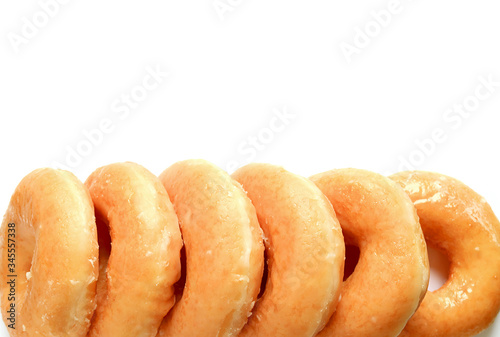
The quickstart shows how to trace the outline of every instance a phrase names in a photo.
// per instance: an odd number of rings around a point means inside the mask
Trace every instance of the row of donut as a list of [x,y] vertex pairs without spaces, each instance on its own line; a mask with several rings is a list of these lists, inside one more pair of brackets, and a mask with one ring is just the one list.
[[[307,179],[270,164],[251,164],[239,169],[231,176],[214,165],[202,160],[189,160],[173,164],[158,177],[136,163],[118,163],[99,168],[82,184],[71,172],[41,168],[27,175],[15,190],[1,227],[1,302],[3,318],[11,336],[191,337],[196,336],[342,336],[373,337],[402,336],[443,337],[474,336],[492,323],[500,309],[500,224],[485,199],[457,180],[440,174],[416,171],[399,173],[388,178],[369,171],[354,169],[332,170]],[[426,241],[448,257],[451,265],[449,279],[439,290],[428,293],[429,267]],[[346,245],[359,247],[360,256],[352,274],[344,275]]]

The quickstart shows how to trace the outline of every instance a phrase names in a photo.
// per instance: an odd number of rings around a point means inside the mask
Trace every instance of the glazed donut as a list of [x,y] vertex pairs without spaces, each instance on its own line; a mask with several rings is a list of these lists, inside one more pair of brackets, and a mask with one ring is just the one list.
[[262,164],[250,164],[238,170],[232,175],[246,190],[256,209],[260,225],[263,229],[267,256],[268,275],[264,293],[257,303],[252,315],[240,336],[244,337],[249,336],[298,336],[311,337],[316,335],[325,325],[334,311],[339,298],[345,256],[342,232],[331,204],[321,192],[311,181],[291,173],[277,166]]
[[[493,322],[500,309],[500,223],[484,199],[462,183],[450,177],[428,172],[403,172],[387,178],[364,170],[347,169],[330,171],[305,179],[276,166],[261,164],[246,165],[231,176],[204,160],[189,160],[172,165],[158,178],[141,166],[133,163],[112,164],[96,170],[83,184],[68,171],[41,168],[26,176],[16,188],[0,228],[0,289],[2,315],[10,336],[126,337],[258,336],[453,337],[470,337],[480,332]],[[451,266],[448,280],[439,290],[427,292],[429,273],[426,241],[448,257]],[[359,261],[355,264],[349,251],[355,246],[359,248]]]
[[[177,217],[167,194],[159,179],[143,167],[133,163],[118,163],[99,168],[89,176],[86,183],[95,206],[96,217],[99,225],[99,242],[101,246],[100,257],[101,269],[97,294],[97,306],[88,336],[155,337],[163,318],[174,304],[174,283],[180,278],[180,252],[182,244]],[[113,247],[110,251],[109,239]]]
[[443,336],[456,337],[474,336],[493,322],[500,309],[500,224],[485,199],[458,180],[435,173],[414,171],[412,172],[403,172],[390,177],[402,186],[415,204],[423,231],[428,243],[447,256],[450,262],[450,272],[447,282],[438,290],[427,293],[420,307],[410,320],[400,336],[409,337],[439,337]]
[[66,171],[50,169],[39,169],[26,176],[16,188],[2,223],[0,239],[1,259],[1,301],[3,318],[11,336],[62,336],[81,337],[86,336],[95,304],[95,292],[98,273],[98,246],[93,207],[89,194],[81,182],[72,174]]
[[263,272],[264,256],[262,237],[254,207],[242,188],[225,172],[210,163],[200,160],[190,160],[175,164],[163,172],[160,178],[169,194],[177,213],[185,245],[186,265],[186,280],[181,298],[164,320],[159,331],[159,336],[191,337],[196,336],[237,336],[245,324],[257,297]]
[[355,245],[359,248],[360,254],[359,261],[354,271],[343,284],[341,292],[341,299],[334,314],[325,328],[317,335],[321,337],[332,336],[385,337],[398,335],[416,310],[427,289],[429,277],[429,266],[426,246],[415,209],[410,199],[398,185],[389,179],[378,174],[356,169],[344,169],[331,171],[316,175],[311,178],[329,199],[337,214],[347,244]]

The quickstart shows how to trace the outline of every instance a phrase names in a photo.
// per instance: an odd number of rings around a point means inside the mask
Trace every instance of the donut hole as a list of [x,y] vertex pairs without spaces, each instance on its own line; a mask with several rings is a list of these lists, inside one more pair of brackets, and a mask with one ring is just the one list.
[[[8,264],[13,262],[14,267],[11,271],[10,267],[6,269],[6,275],[17,275],[18,279],[17,287],[16,291],[20,294],[24,294],[32,276],[32,272],[37,269],[32,267],[36,264],[35,257],[36,259],[37,241],[35,235],[35,231],[30,228],[39,226],[35,225],[29,225],[21,222],[21,221],[12,221],[15,225],[16,235],[12,242],[16,242],[15,247],[17,249],[14,260],[5,259]],[[13,243],[9,241],[8,234],[5,238],[5,247]]]
[[430,270],[430,277],[428,289],[430,291],[435,291],[442,287],[447,281],[449,277],[450,271],[450,262],[447,256],[439,249],[433,246],[428,244],[427,246],[429,258]]
[[[98,240],[99,252],[99,274],[96,287],[96,297],[97,305],[100,305],[107,295],[107,283],[106,274],[107,266],[111,251],[111,239],[108,227],[108,222],[96,208],[95,212],[95,216]],[[95,311],[92,320],[92,321],[96,318]]]
[[346,281],[353,273],[358,263],[360,255],[360,251],[358,246],[348,244],[345,248],[345,254],[346,256],[344,268],[344,275],[343,280]]
[[111,239],[108,227],[108,223],[100,213],[96,211],[95,215],[96,217],[96,223],[98,239],[99,251],[99,275],[97,283],[97,300],[99,304],[105,297],[107,292],[106,275],[107,266],[111,251]]
[[265,291],[268,278],[268,272],[269,274],[268,267],[268,263],[267,252],[267,248],[264,253],[264,265],[263,274],[261,282],[260,291],[258,297],[259,298],[261,298],[263,295]]
[[182,297],[183,291],[185,287],[187,274],[186,271],[186,252],[184,244],[183,246],[180,253],[181,267],[181,274],[179,279],[174,285],[174,290],[177,301]]
[[109,231],[108,223],[102,215],[96,211],[95,216],[96,214],[96,222],[98,237],[99,252],[100,262],[100,269],[107,267],[107,262],[109,258],[111,251],[111,237]]

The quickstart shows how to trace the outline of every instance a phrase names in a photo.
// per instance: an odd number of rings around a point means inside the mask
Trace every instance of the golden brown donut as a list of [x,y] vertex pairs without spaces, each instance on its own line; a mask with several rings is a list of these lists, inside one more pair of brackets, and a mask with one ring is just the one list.
[[[180,278],[180,252],[182,244],[177,218],[167,193],[158,178],[141,166],[133,163],[118,163],[99,168],[91,174],[85,183],[89,190],[95,206],[96,215],[99,225],[99,241],[101,245],[101,270],[97,298],[97,307],[88,336],[118,337],[147,337],[156,336],[160,323],[175,302],[173,285]],[[112,245],[108,261],[109,246],[105,245],[108,234]]]
[[416,310],[427,289],[429,277],[429,266],[426,245],[413,204],[402,188],[389,179],[378,174],[363,170],[351,169],[343,169],[330,171],[316,175],[311,178],[330,200],[336,212],[345,236],[346,244],[359,246],[360,254],[359,261],[354,271],[344,283],[341,292],[341,299],[333,316],[325,328],[318,336],[392,337],[398,335]]
[[288,336],[305,337],[315,336],[325,325],[334,311],[339,298],[343,275],[345,253],[342,232],[334,211],[330,203],[317,187],[309,180],[289,172],[280,167],[266,164],[250,164],[236,171],[232,176],[240,182],[255,206],[260,224],[264,233],[267,257],[268,275],[265,291],[257,303],[252,315],[240,336]]
[[[81,182],[72,173],[47,168],[34,171],[25,177],[16,188],[2,223],[0,239],[1,259],[0,263],[1,269],[2,314],[6,325],[13,324],[8,330],[11,336],[60,336],[81,337],[86,336],[95,306],[95,292],[98,273],[98,255],[97,236],[93,208],[89,194]],[[12,310],[11,305],[15,305],[15,321],[8,311]],[[15,285],[14,292],[7,282]]]
[[263,252],[262,233],[259,227],[254,207],[239,184],[234,181],[228,174],[217,167],[203,160],[189,160],[175,164],[163,172],[160,177],[170,196],[178,216],[185,245],[186,263],[186,280],[181,299],[166,317],[160,328],[159,336],[191,337],[237,336],[247,320],[259,291],[263,270]]
[[447,282],[438,290],[427,293],[420,307],[411,319],[400,336],[409,337],[459,337],[474,336],[491,324],[499,311],[500,305],[500,223],[484,198],[456,179],[436,173],[414,171],[399,173],[390,177],[404,188],[416,206],[422,228],[427,242],[447,256],[450,262],[450,273]]

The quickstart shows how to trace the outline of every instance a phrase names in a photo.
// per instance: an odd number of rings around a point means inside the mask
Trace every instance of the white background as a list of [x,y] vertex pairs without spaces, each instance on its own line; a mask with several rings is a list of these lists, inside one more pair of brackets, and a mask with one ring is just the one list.
[[[58,8],[45,24],[40,3],[33,0],[3,1],[0,5],[0,155],[0,207],[6,208],[11,194],[23,176],[36,168],[64,164],[83,180],[97,167],[119,161],[136,161],[157,174],[176,161],[191,158],[205,158],[223,167],[255,161],[274,163],[305,176],[335,168],[352,167],[368,169],[385,174],[397,171],[403,160],[413,161],[415,168],[436,171],[459,178],[485,197],[496,212],[500,214],[499,133],[500,86],[495,87],[489,98],[475,101],[479,104],[459,125],[455,112],[444,118],[446,111],[468,99],[471,105],[480,77],[500,80],[499,4],[491,0],[462,1],[456,0],[401,0],[398,11],[384,27],[377,26],[371,13],[387,9],[391,1],[356,1],[224,0],[232,9],[220,17],[211,0],[185,1],[121,1],[72,0]],[[149,67],[169,71],[169,76],[126,116],[116,108],[123,94],[137,93]],[[357,49],[349,63],[340,46],[351,44],[367,26],[372,29],[369,44]],[[99,127],[102,120],[111,120],[113,130],[89,147],[83,134]],[[428,146],[426,154],[419,152],[416,143],[429,137],[440,128],[447,138],[441,143]],[[43,26],[15,48],[12,36],[22,37],[27,25],[23,18]],[[294,114],[288,124],[269,129],[277,110]],[[72,150],[86,153],[80,160],[66,160]],[[498,323],[481,337],[500,335]],[[256,137],[259,143],[252,145],[250,137]]]

